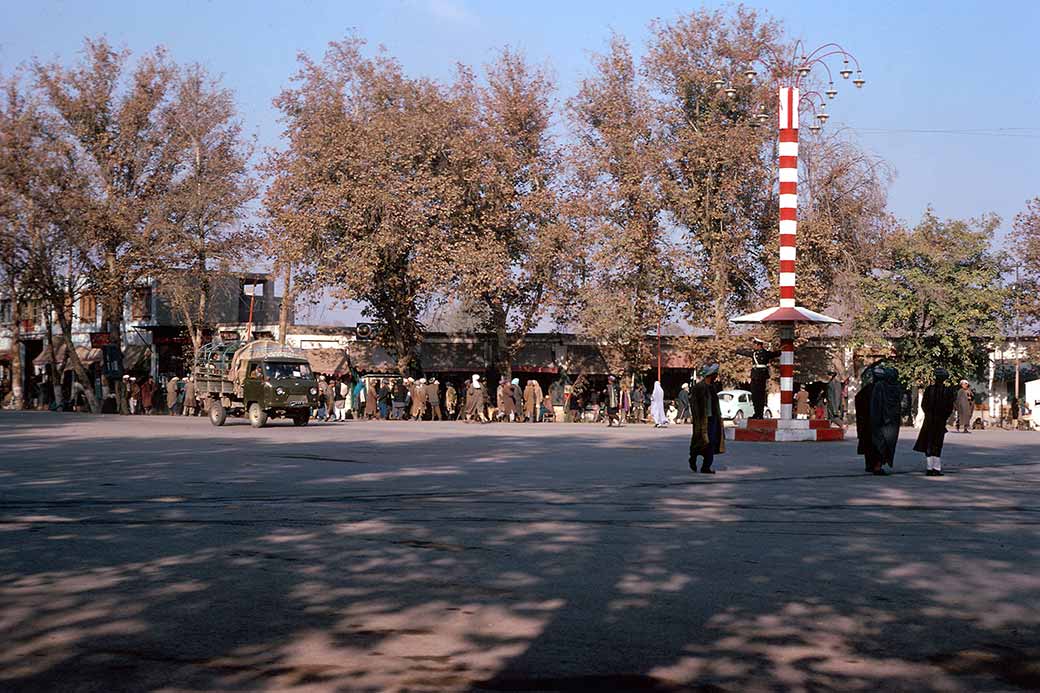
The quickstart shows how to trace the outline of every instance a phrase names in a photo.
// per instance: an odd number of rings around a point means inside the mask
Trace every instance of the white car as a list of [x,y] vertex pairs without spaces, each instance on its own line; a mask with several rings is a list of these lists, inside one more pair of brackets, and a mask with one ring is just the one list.
[[[754,413],[751,392],[744,390],[723,390],[718,393],[720,408],[723,419],[739,422],[752,417]],[[771,418],[771,413],[767,408],[763,413],[765,418]]]

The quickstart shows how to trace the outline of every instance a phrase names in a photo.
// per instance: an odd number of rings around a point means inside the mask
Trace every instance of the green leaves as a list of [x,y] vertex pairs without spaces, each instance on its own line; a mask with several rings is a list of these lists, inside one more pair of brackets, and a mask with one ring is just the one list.
[[873,270],[861,283],[864,307],[854,326],[867,343],[888,337],[894,342],[901,375],[907,383],[923,384],[929,382],[933,368],[941,366],[957,377],[965,376],[980,377],[988,364],[988,353],[1001,333],[1005,291],[1001,285],[1001,258],[989,250],[998,219],[992,215],[972,220],[939,220],[930,209],[914,229],[892,234],[880,248]]

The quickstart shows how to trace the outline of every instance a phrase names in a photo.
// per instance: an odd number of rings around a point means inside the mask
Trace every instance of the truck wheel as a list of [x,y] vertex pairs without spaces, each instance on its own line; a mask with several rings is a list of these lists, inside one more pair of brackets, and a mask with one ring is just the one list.
[[261,428],[266,425],[268,417],[267,412],[262,409],[259,404],[254,402],[249,407],[248,413],[250,424],[255,428]]
[[306,426],[308,423],[310,418],[310,414],[309,410],[304,410],[295,413],[292,415],[292,419],[295,426]]
[[209,410],[209,418],[213,426],[223,426],[226,420],[227,412],[221,401],[215,400],[210,403]]

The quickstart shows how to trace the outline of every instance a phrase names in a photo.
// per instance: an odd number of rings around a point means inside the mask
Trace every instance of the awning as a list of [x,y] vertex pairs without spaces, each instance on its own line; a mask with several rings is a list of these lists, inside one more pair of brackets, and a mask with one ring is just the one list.
[[[49,346],[45,344],[43,349],[39,355],[34,358],[32,363],[34,366],[41,367],[51,363],[51,350]],[[58,363],[64,362],[66,355],[66,346],[64,341],[58,341],[54,347],[54,355]]]
[[[102,359],[102,353],[101,349],[95,349],[83,346],[76,346],[76,352],[84,366],[97,362]],[[41,367],[51,363],[51,351],[49,347],[45,347],[43,351],[33,360],[33,365]],[[66,371],[72,368],[71,363],[66,361],[66,346],[63,341],[55,347],[55,356],[59,364],[63,362],[66,362]]]
[[312,370],[317,373],[333,375],[343,375],[349,373],[350,359],[346,350],[339,348],[315,348],[302,350],[309,362]]
[[599,347],[595,345],[581,344],[567,346],[562,365],[569,374],[574,375],[581,373],[588,375],[605,375],[610,372],[605,359]]
[[397,363],[384,348],[373,342],[351,342],[348,351],[351,363],[361,374],[378,373],[384,373],[388,374],[397,372]]
[[128,346],[123,349],[123,356],[124,370],[128,372],[145,369],[146,371],[150,365],[151,350],[149,345],[140,345],[137,344]]
[[557,373],[559,369],[555,361],[554,349],[552,344],[535,342],[525,344],[516,357],[511,370],[526,373]]
[[425,371],[438,373],[455,372],[480,373],[485,371],[488,366],[486,358],[484,345],[481,341],[467,339],[448,341],[423,341],[420,352],[420,360]]

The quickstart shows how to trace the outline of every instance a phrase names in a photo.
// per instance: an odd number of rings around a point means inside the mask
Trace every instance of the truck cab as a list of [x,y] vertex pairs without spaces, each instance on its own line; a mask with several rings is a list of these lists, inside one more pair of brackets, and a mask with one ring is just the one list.
[[[308,361],[304,359],[290,359],[283,357],[275,357],[246,362],[245,367],[246,376],[242,384],[243,402],[252,424],[262,426],[268,417],[284,416],[292,419],[298,425],[304,425],[309,418],[311,407],[317,405],[317,386]],[[256,415],[252,410],[254,404],[258,405]],[[258,423],[255,419],[262,417],[263,421]]]

